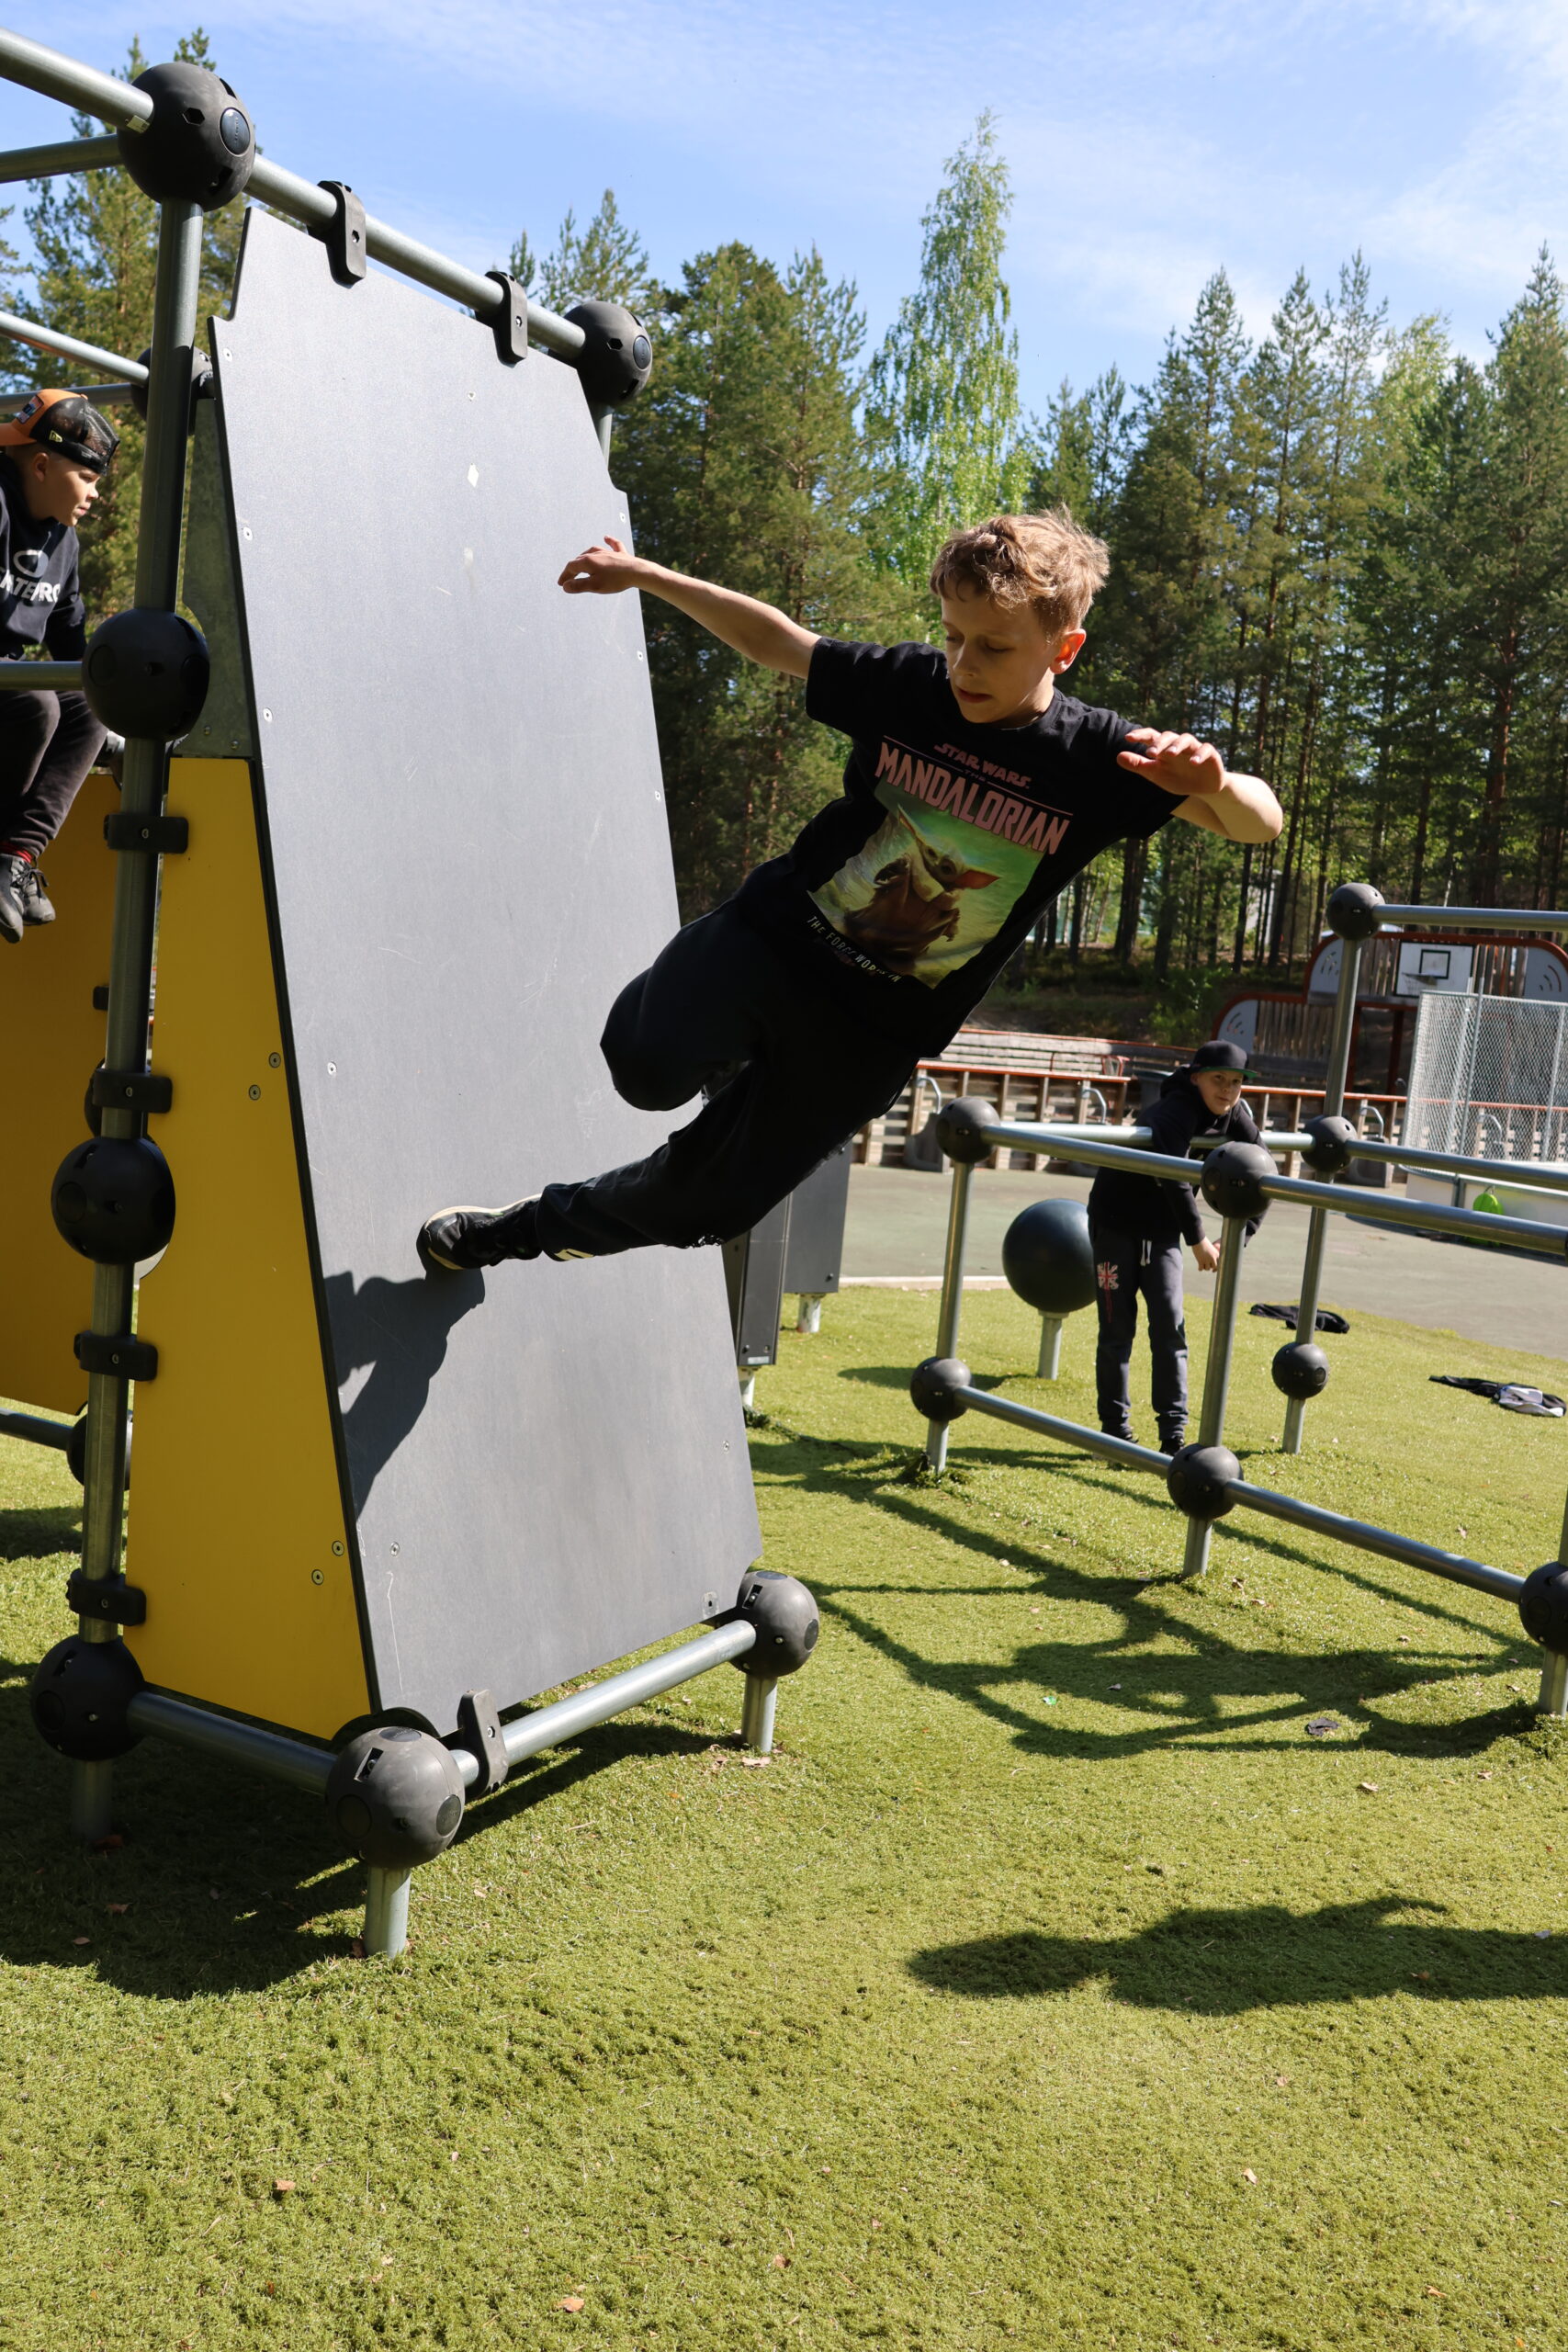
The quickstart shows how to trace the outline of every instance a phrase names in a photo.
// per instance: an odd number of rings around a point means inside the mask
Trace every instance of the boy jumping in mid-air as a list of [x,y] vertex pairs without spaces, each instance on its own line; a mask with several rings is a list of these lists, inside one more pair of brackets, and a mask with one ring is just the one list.
[[[1219,1249],[1207,1237],[1191,1184],[1104,1169],[1097,1175],[1089,1197],[1089,1216],[1099,1296],[1099,1336],[1096,1363],[1100,1426],[1109,1434],[1131,1439],[1130,1364],[1140,1294],[1146,1306],[1152,1362],[1152,1396],[1161,1452],[1173,1455],[1184,1442],[1188,1411],[1188,1360],[1183,1308],[1182,1242],[1188,1243],[1201,1272],[1215,1269]],[[1196,1134],[1256,1144],[1259,1131],[1241,1099],[1247,1059],[1239,1046],[1214,1040],[1197,1048],[1191,1062],[1166,1079],[1159,1100],[1138,1121],[1151,1132],[1150,1151],[1184,1159]]]
[[1280,830],[1279,804],[1261,780],[1227,774],[1214,748],[1086,706],[1055,688],[1086,640],[1082,621],[1110,566],[1107,550],[1061,510],[1041,516],[1002,516],[953,536],[939,552],[930,583],[941,601],[944,644],[879,646],[821,639],[767,605],[636,558],[610,537],[568,564],[558,582],[568,594],[615,594],[636,587],[669,602],[746,657],[807,683],[807,713],[851,739],[842,795],[808,821],[791,850],[750,873],[734,897],[684,928],[613,1004],[601,1045],[617,1091],[638,1108],[669,1112],[712,1088],[696,1116],[643,1160],[498,1208],[452,1207],[428,1218],[417,1239],[425,1267],[462,1271],[517,1259],[600,1257],[654,1243],[690,1248],[742,1233],[903,1091],[918,1060],[940,1053],[1049,902],[1102,848],[1179,818],[1238,842],[1267,842]]
[[[16,661],[29,648],[44,647],[56,661],[81,661],[85,646],[85,607],[79,586],[77,525],[98,496],[99,481],[118,448],[118,435],[105,417],[78,392],[47,389],[33,394],[0,435],[0,659]],[[55,838],[86,775],[105,744],[106,735],[81,692],[0,691],[0,942],[19,944],[25,928],[55,920],[38,860]]]

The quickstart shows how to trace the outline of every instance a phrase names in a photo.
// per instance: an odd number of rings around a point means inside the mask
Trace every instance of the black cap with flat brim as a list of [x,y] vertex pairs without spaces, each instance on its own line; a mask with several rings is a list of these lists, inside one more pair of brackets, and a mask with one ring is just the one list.
[[1246,1052],[1239,1045],[1224,1040],[1212,1040],[1198,1047],[1187,1068],[1191,1072],[1208,1070],[1226,1074],[1235,1074],[1245,1079],[1255,1078],[1258,1074],[1248,1067]]
[[11,421],[0,426],[0,450],[36,447],[67,458],[98,475],[105,471],[115,457],[120,437],[107,417],[80,393],[52,387],[33,393]]

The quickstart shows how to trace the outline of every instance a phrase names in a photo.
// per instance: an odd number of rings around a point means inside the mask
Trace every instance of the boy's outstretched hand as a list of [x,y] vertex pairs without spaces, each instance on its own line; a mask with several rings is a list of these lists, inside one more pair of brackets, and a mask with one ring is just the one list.
[[1142,728],[1131,729],[1127,740],[1145,748],[1136,752],[1124,749],[1117,754],[1118,763],[1178,798],[1215,797],[1224,789],[1226,773],[1218,749],[1188,734]]
[[604,540],[590,548],[565,566],[557,583],[567,594],[617,594],[634,585],[637,578],[637,562],[620,540],[607,535]]

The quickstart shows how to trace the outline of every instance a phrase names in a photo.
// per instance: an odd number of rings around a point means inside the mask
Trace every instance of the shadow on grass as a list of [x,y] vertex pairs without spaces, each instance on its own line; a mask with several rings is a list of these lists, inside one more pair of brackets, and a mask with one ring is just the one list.
[[[1147,1505],[1169,1520],[1174,1534],[1170,1579],[1084,1571],[1046,1546],[1048,1531],[993,1532],[965,1524],[958,1492],[902,1483],[889,1448],[823,1451],[813,1440],[782,1438],[769,1473],[805,1492],[854,1492],[868,1505],[922,1535],[933,1535],[1007,1568],[1009,1582],[991,1588],[997,1595],[1033,1589],[1043,1596],[1119,1612],[1115,1633],[1077,1644],[1043,1640],[1020,1647],[1010,1660],[934,1658],[854,1605],[874,1591],[913,1592],[919,1588],[837,1585],[815,1576],[812,1586],[823,1611],[897,1666],[914,1685],[956,1699],[1009,1729],[1022,1750],[1097,1760],[1201,1741],[1207,1747],[1276,1747],[1293,1725],[1305,1747],[1308,1715],[1334,1712],[1360,1748],[1407,1756],[1465,1757],[1531,1728],[1527,1703],[1446,1723],[1401,1722],[1379,1712],[1382,1702],[1498,1668],[1520,1634],[1472,1611],[1468,1597],[1445,1587],[1416,1602],[1365,1567],[1325,1564],[1295,1544],[1249,1536],[1248,1552],[1336,1574],[1377,1598],[1413,1606],[1475,1645],[1457,1656],[1355,1648],[1320,1656],[1238,1643],[1227,1625],[1193,1622],[1191,1589],[1179,1587],[1187,1614],[1170,1607],[1166,1587],[1176,1585],[1182,1522],[1154,1479],[1122,1480],[1069,1452],[1044,1464],[1074,1485]],[[1096,1723],[1071,1713],[1045,1712],[1042,1693],[1104,1706],[1124,1720]],[[1019,1453],[976,1448],[968,1459],[985,1466],[1017,1470]],[[1207,1587],[1233,1624],[1253,1622],[1223,1603],[1224,1548]]]
[[[345,1856],[322,1804],[305,1794],[149,1737],[115,1766],[115,1838],[106,1850],[86,1850],[74,1840],[69,1823],[71,1766],[39,1741],[25,1702],[31,1664],[0,1660],[0,1767],[10,1801],[6,1871],[0,1877],[0,1961],[25,1970],[82,1971],[132,1996],[182,2002],[204,1994],[257,1991],[299,1976],[315,1963],[351,1964],[367,1884],[365,1865]],[[603,1725],[525,1766],[495,1794],[469,1810],[459,1846],[631,1756],[689,1757],[713,1746],[712,1731],[631,1719]],[[422,1873],[415,1872],[412,1928],[418,1939]]]
[[80,1546],[81,1512],[79,1504],[0,1510],[0,1565],[45,1559],[64,1554],[74,1554]]
[[1066,1994],[1088,1984],[1104,1983],[1114,1999],[1132,2006],[1198,2015],[1237,2015],[1267,2007],[1343,2002],[1399,1993],[1443,2000],[1561,1998],[1568,1990],[1568,1939],[1518,1932],[1448,1927],[1441,1905],[1389,1895],[1296,1914],[1270,1904],[1246,1909],[1179,1909],[1153,1926],[1120,1939],[1059,1937],[1033,1929],[917,1951],[906,1964],[915,1979],[936,1992],[972,1998],[1019,1998]]

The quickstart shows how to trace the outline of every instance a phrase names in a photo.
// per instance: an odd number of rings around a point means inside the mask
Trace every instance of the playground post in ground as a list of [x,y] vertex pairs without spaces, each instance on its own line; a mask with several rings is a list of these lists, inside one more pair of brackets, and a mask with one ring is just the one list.
[[[1198,1444],[1207,1447],[1222,1443],[1234,1348],[1242,1257],[1245,1246],[1245,1220],[1239,1216],[1226,1216],[1224,1220],[1200,1420]],[[1205,1574],[1208,1566],[1211,1521],[1192,1517],[1188,1521],[1182,1574],[1190,1577]]]
[[[1325,1076],[1324,1116],[1342,1116],[1355,1027],[1357,995],[1364,940],[1377,927],[1375,912],[1368,928],[1352,936],[1340,930],[1341,959]],[[1329,1227],[1327,1211],[1314,1206],[1309,1213],[1308,1238],[1302,1275],[1296,1329],[1297,1340],[1312,1343],[1315,1335],[1323,1262]],[[1287,1402],[1281,1444],[1283,1453],[1297,1453],[1301,1452],[1306,1400],[1293,1396]],[[1354,910],[1359,921],[1366,921],[1359,905]]]

